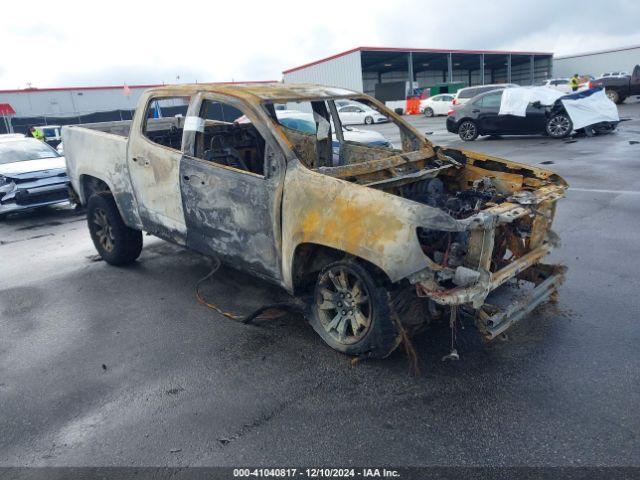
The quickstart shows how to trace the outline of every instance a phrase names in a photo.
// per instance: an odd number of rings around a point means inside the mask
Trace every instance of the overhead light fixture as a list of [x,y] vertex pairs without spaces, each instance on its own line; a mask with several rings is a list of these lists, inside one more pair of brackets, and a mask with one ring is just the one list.
[[385,63],[384,66],[387,67],[391,67],[392,65],[393,64]]
[[452,65],[456,66],[459,66],[461,64],[457,62]]
[[431,64],[427,63],[422,63],[422,66],[428,66]]

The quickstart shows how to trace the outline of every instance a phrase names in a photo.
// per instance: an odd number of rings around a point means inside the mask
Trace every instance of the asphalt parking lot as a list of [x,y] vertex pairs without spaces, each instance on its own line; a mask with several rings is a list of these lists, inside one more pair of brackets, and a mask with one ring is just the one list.
[[[640,307],[640,102],[620,106],[624,121],[614,135],[557,141],[545,137],[482,139],[466,144],[444,130],[444,118],[413,117],[409,119],[436,144],[460,147],[549,168],[564,176],[572,188],[560,203],[554,226],[563,244],[552,258],[570,267],[557,304],[541,307],[509,332],[508,338],[485,345],[462,333],[459,363],[444,363],[439,359],[448,352],[448,330],[433,328],[415,340],[423,374],[411,377],[402,348],[385,360],[351,364],[350,359],[327,348],[303,318],[292,315],[248,326],[229,320],[195,302],[194,284],[210,270],[208,260],[147,235],[141,259],[129,268],[114,268],[97,259],[81,213],[65,206],[10,217],[0,224],[0,466],[106,465],[165,466],[322,465],[466,465],[517,466],[640,465],[640,329],[637,318]],[[205,296],[230,310],[247,312],[282,295],[277,289],[225,268],[203,287]]]

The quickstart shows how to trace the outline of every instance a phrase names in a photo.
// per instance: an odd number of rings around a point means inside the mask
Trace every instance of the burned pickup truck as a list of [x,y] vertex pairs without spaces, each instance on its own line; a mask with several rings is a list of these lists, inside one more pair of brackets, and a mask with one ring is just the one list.
[[[463,150],[435,146],[408,123],[374,99],[349,90],[311,85],[256,84],[252,85],[181,85],[151,89],[143,94],[132,122],[64,127],[63,136],[70,179],[80,202],[87,205],[88,228],[96,248],[106,262],[119,266],[133,262],[142,250],[142,230],[222,261],[278,285],[294,296],[307,299],[309,321],[326,343],[345,354],[384,357],[394,350],[405,335],[438,318],[447,321],[462,309],[474,315],[479,331],[490,340],[554,293],[564,274],[561,267],[540,263],[558,241],[551,229],[556,202],[566,192],[566,182],[553,172]],[[338,101],[360,102],[382,113],[398,131],[399,144],[373,145],[347,140],[335,105]],[[487,303],[487,297],[501,286],[516,282],[528,283],[529,289],[501,307]],[[306,112],[312,123],[303,128],[279,118],[280,111]]]

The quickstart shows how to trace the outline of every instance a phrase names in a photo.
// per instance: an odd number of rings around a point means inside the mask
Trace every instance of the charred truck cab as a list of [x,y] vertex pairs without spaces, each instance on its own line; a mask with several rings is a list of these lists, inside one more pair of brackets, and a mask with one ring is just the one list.
[[[88,204],[88,224],[98,252],[110,263],[121,265],[136,260],[142,246],[141,230],[222,260],[310,300],[308,320],[324,340],[335,349],[351,355],[388,356],[402,340],[401,329],[411,333],[438,319],[449,321],[461,308],[472,314],[481,333],[491,340],[556,292],[565,271],[561,266],[541,263],[558,241],[551,228],[557,200],[563,196],[568,184],[554,172],[472,152],[435,146],[403,119],[369,96],[342,89],[310,85],[263,84],[259,85],[185,85],[152,89],[143,95],[132,124],[123,123],[64,128],[63,135],[71,181],[82,203]],[[335,101],[346,100],[367,105],[388,118],[400,131],[401,145],[373,146],[346,140]],[[299,128],[278,116],[283,107],[313,114],[312,127]],[[170,98],[182,110],[178,116],[159,117],[157,104]],[[495,305],[489,297],[515,283],[528,285]]]

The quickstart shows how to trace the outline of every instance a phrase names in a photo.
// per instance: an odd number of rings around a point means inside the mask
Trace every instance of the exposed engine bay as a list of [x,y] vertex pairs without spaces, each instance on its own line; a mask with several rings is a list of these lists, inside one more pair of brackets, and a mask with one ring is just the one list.
[[[555,208],[555,200],[538,198],[536,193],[546,188],[555,189],[564,182],[553,173],[518,164],[506,165],[471,153],[448,149],[440,150],[429,156],[415,152],[399,154],[389,150],[388,157],[319,171],[338,176],[345,180],[380,190],[442,211],[452,218],[466,224],[486,211],[503,208],[510,211],[522,204],[515,216],[491,228],[490,239],[484,237],[484,230],[465,228],[455,231],[418,227],[417,234],[421,249],[434,263],[435,271],[432,280],[433,289],[449,289],[471,285],[480,278],[480,271],[496,272],[539,246],[553,233],[549,231]],[[535,203],[535,210],[524,207]]]
[[505,201],[505,196],[498,193],[490,178],[485,177],[473,182],[473,186],[466,190],[460,190],[452,192],[446,191],[444,182],[440,178],[436,177],[400,187],[400,196],[421,203],[440,209],[457,219],[464,218],[480,211],[487,205],[496,205]]
[[[499,205],[506,201],[506,196],[498,192],[489,177],[484,177],[475,181],[469,189],[453,191],[445,189],[445,184],[440,178],[436,177],[401,187],[400,192],[402,197],[440,209],[457,219],[463,219],[475,214],[488,207]],[[417,234],[423,250],[433,261],[445,267],[454,269],[463,265],[466,257],[469,245],[470,231],[450,232],[418,228]],[[497,257],[493,263],[497,267],[498,263],[502,263]]]

